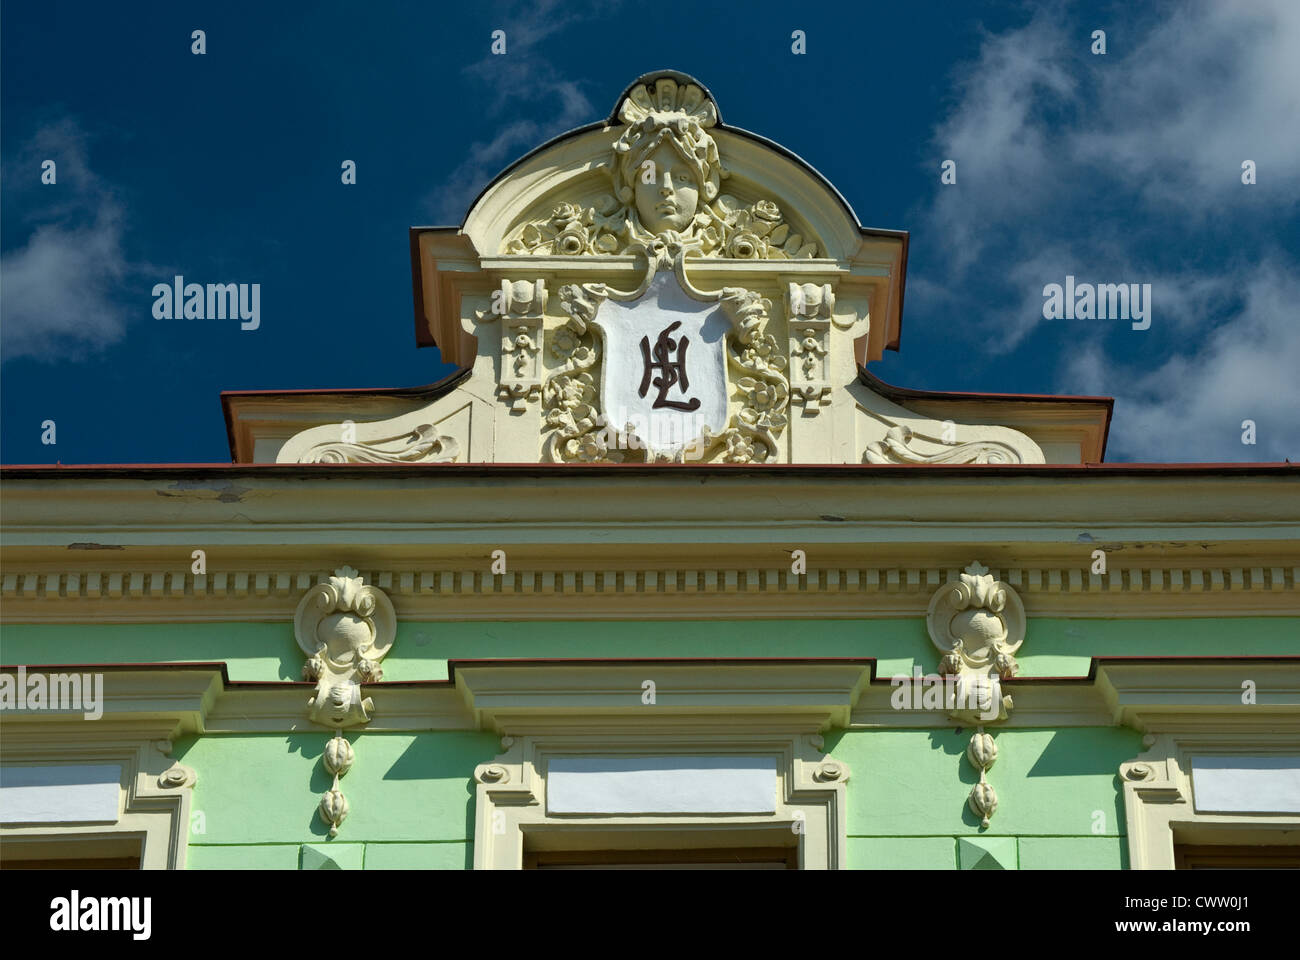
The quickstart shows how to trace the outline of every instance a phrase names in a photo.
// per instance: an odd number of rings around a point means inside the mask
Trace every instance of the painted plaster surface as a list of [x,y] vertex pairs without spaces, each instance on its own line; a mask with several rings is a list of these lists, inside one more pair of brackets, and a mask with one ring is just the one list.
[[[797,638],[799,654],[812,657],[877,657],[879,677],[910,672],[915,664],[928,674],[935,665],[923,618],[711,621],[558,621],[398,622],[395,653],[384,662],[385,679],[409,681],[445,679],[448,658],[549,657],[559,658],[782,657],[791,655],[791,638]],[[292,624],[254,623],[204,623],[180,625],[138,624],[6,624],[0,632],[0,661],[11,664],[226,661],[230,680],[301,680],[302,656],[293,639]],[[1289,617],[1198,618],[1097,620],[1030,617],[1024,655],[1019,658],[1021,677],[1086,676],[1091,656],[1175,656],[1224,655],[1224,637],[1231,637],[1231,654],[1243,656],[1294,655],[1300,652],[1300,620]]]
[[[1050,868],[1069,865],[1098,870],[1126,867],[1123,809],[1115,774],[1120,762],[1141,750],[1140,734],[1125,728],[1078,728],[1063,730],[998,730],[1005,760],[999,764],[999,789],[1008,799],[990,830],[980,830],[964,799],[974,776],[962,759],[968,737],[951,729],[849,731],[827,736],[827,750],[856,769],[879,770],[886,775],[854,779],[848,792],[849,864],[856,868],[953,869],[959,865],[960,840],[973,841],[965,860],[979,862],[979,869]],[[203,833],[190,836],[190,869],[256,868],[301,869],[305,857],[317,868],[465,869],[472,861],[473,795],[469,771],[499,750],[498,738],[487,734],[455,733],[402,734],[364,733],[365,763],[349,775],[349,793],[356,798],[345,842],[328,840],[326,826],[313,815],[313,800],[328,784],[318,763],[328,732],[297,735],[215,736],[178,741],[177,756],[205,773],[196,788],[194,810],[202,812]],[[322,864],[319,851],[347,847]]]
[[[174,754],[184,764],[203,771],[194,796],[193,810],[202,812],[203,834],[191,833],[191,845],[327,843],[328,827],[316,814],[316,802],[331,783],[320,761],[330,731],[284,735],[216,735],[178,740]],[[363,751],[346,782],[352,809],[341,842],[469,842],[473,832],[473,771],[476,765],[492,759],[500,749],[499,737],[481,733],[397,734],[366,731],[358,735]]]
[[882,776],[853,779],[848,792],[848,837],[856,838],[1019,836],[1123,838],[1125,832],[1123,807],[1117,776],[1119,764],[1141,750],[1141,735],[1129,728],[1070,728],[1058,730],[998,730],[993,733],[1000,747],[997,774],[997,791],[1005,800],[988,830],[982,830],[967,805],[967,793],[979,777],[963,757],[971,734],[969,728],[958,734],[952,727],[927,730],[856,730],[827,735],[827,750],[855,770],[881,770]]
[[1126,844],[1114,838],[1102,837],[1019,837],[1018,842],[1018,854],[1020,869],[1129,869],[1129,864]]
[[310,852],[319,849],[319,845],[290,843],[213,845],[190,843],[188,869],[244,870],[249,869],[295,870],[306,869],[356,869],[459,870],[472,868],[474,846],[469,842],[330,844],[328,849],[332,852],[335,847],[361,848],[357,851],[349,850],[332,861],[314,865]]
[[[1124,839],[1116,837],[1021,837],[989,837],[985,844],[996,842],[1000,848],[996,851],[1007,858],[1011,866],[999,864],[1002,869],[1049,870],[1107,870],[1128,869],[1128,858]],[[964,838],[941,837],[873,838],[850,837],[848,841],[849,869],[868,869],[954,870],[959,866],[959,849]],[[985,861],[975,869],[998,869]],[[972,859],[968,850],[967,863]]]

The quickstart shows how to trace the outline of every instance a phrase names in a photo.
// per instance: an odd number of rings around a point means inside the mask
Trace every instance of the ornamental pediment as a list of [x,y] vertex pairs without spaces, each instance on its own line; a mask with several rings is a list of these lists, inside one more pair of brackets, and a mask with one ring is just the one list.
[[1100,458],[1109,408],[1101,401],[1082,397],[1070,408],[1010,397],[966,401],[956,394],[903,402],[862,370],[899,342],[907,244],[905,232],[864,228],[838,192],[800,158],[761,137],[723,124],[717,103],[702,83],[679,72],[661,71],[637,79],[618,99],[608,119],[553,140],[511,165],[481,193],[461,227],[412,229],[417,341],[465,371],[454,382],[423,391],[378,391],[362,397],[245,395],[229,400],[236,459],[285,462],[748,463],[960,464],[1073,463]]
[[513,255],[591,256],[636,254],[643,245],[657,239],[684,247],[694,256],[750,260],[805,260],[824,256],[824,248],[810,226],[795,212],[786,210],[759,184],[732,176],[713,134],[720,118],[711,97],[698,84],[671,76],[663,76],[633,85],[622,102],[607,135],[596,138],[598,144],[610,141],[600,161],[579,166],[559,191],[531,205],[500,242],[498,253]]
[[601,257],[635,256],[639,245],[655,239],[687,246],[695,257],[742,260],[809,260],[851,257],[861,238],[856,219],[831,186],[806,164],[754,135],[723,126],[715,100],[698,80],[667,70],[638,80],[621,96],[606,123],[579,130],[533,152],[506,171],[485,190],[468,215],[464,228],[480,256]]

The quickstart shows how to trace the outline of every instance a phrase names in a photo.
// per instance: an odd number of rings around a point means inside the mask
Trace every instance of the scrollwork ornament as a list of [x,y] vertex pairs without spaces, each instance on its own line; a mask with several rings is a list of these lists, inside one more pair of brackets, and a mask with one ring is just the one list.
[[307,656],[303,670],[304,679],[317,681],[316,693],[308,702],[313,721],[339,728],[367,723],[374,703],[361,695],[361,683],[382,679],[381,659],[387,655],[396,633],[396,617],[391,602],[383,592],[370,585],[352,567],[341,567],[325,582],[319,583],[301,598],[295,616],[295,636],[299,646]]
[[303,454],[298,462],[330,464],[359,463],[449,463],[455,461],[461,451],[457,440],[440,433],[433,424],[422,424],[403,434],[364,441],[351,442],[337,441],[316,444]]
[[998,807],[998,796],[984,776],[998,758],[998,747],[992,735],[985,732],[983,724],[1006,719],[1014,706],[1012,698],[1002,691],[1002,683],[1015,677],[1020,670],[1015,655],[1025,640],[1026,622],[1023,606],[1014,589],[991,576],[988,568],[974,561],[952,582],[940,587],[931,598],[925,623],[933,644],[940,652],[939,673],[955,678],[948,704],[949,716],[965,724],[977,725],[966,750],[966,758],[979,773],[979,781],[971,791],[967,802],[985,828]]
[[1128,780],[1135,781],[1144,781],[1154,779],[1154,768],[1149,764],[1142,762],[1129,764],[1125,769],[1125,776]]
[[997,441],[974,441],[947,445],[945,449],[932,453],[924,453],[913,446],[915,436],[912,428],[904,424],[895,424],[888,429],[884,439],[867,445],[863,454],[863,462],[877,464],[1014,464],[1024,462],[1020,453],[1011,445]]
[[175,764],[158,777],[158,784],[161,788],[174,789],[194,785],[198,779],[196,773],[192,768],[179,764]]
[[349,811],[348,801],[339,788],[339,781],[352,767],[356,758],[354,747],[341,733],[342,728],[364,725],[371,719],[374,701],[362,695],[362,684],[381,681],[383,674],[380,664],[396,637],[396,614],[386,594],[367,583],[354,567],[342,566],[331,577],[310,589],[300,600],[295,615],[295,639],[306,656],[302,677],[317,684],[316,691],[307,703],[312,720],[337,730],[322,752],[322,764],[333,779],[333,787],[322,796],[318,808],[321,818],[330,825],[330,836],[336,836]]
[[784,372],[789,362],[773,336],[767,332],[772,302],[757,292],[736,286],[708,292],[695,287],[686,275],[686,264],[695,247],[674,236],[637,243],[634,250],[645,258],[645,273],[634,290],[619,290],[603,284],[568,284],[559,289],[561,308],[570,318],[553,339],[552,351],[565,363],[545,382],[542,392],[546,428],[552,431],[544,446],[544,457],[553,462],[617,462],[646,460],[649,454],[637,440],[631,425],[610,424],[601,410],[597,376],[590,370],[600,353],[593,327],[601,304],[606,300],[633,301],[645,294],[658,270],[672,270],[686,293],[696,301],[717,303],[731,323],[726,343],[727,367],[739,375],[732,382],[740,407],[723,431],[715,433],[706,427],[696,446],[696,458],[703,459],[716,447],[722,447],[721,460],[734,463],[769,462],[780,456],[777,437],[788,424],[789,384]]
[[991,577],[987,568],[974,561],[959,577],[958,581],[940,587],[932,597],[927,613],[927,628],[933,644],[943,654],[939,664],[940,673],[957,676],[957,696],[950,706],[952,718],[972,724],[1004,719],[1014,703],[1002,690],[1002,682],[1015,676],[1020,668],[1014,656],[1024,642],[1026,622],[1023,606],[1016,592],[1008,585]]
[[838,781],[845,777],[845,768],[839,763],[829,759],[818,766],[815,779],[821,782],[833,782]]

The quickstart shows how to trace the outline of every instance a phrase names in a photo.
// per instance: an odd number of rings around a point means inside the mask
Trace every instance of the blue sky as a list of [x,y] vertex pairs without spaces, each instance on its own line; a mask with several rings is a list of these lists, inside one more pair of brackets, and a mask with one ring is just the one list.
[[[607,117],[619,93],[640,73],[669,66],[695,75],[715,93],[724,121],[774,139],[818,168],[848,199],[864,225],[912,231],[902,348],[871,368],[888,383],[927,389],[1115,395],[1110,461],[1300,460],[1300,3],[1001,3],[696,4],[168,3],[115,5],[12,0],[0,12],[0,402],[0,462],[228,462],[220,390],[411,386],[438,380],[451,369],[413,342],[408,226],[459,223],[472,198],[497,171],[553,134]],[[152,287],[178,273],[193,281],[261,283],[261,328],[245,332],[233,321],[154,319]],[[1152,327],[1137,332],[1124,320],[1042,320],[1043,288],[1070,275],[1094,283],[1152,283]],[[507,55],[489,55],[492,30],[506,30]],[[57,161],[58,184],[41,185],[41,160]],[[357,162],[357,185],[340,184],[341,161]],[[207,54],[191,54],[191,30],[206,30]],[[939,183],[944,159],[957,161],[957,184]],[[791,54],[792,30],[806,31],[807,54]],[[41,444],[42,421],[57,422],[57,444]],[[1106,55],[1090,53],[1094,29],[1106,30]],[[1241,162],[1255,160],[1257,184],[1241,183]],[[1242,444],[1241,421],[1256,421],[1256,444]]]

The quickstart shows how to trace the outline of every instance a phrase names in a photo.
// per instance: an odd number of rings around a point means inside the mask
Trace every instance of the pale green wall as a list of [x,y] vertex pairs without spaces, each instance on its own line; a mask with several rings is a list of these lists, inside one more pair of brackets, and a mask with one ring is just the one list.
[[[877,657],[878,677],[911,672],[914,663],[927,673],[935,669],[937,656],[929,641],[922,618],[715,621],[401,622],[393,650],[383,664],[386,680],[445,680],[447,658],[768,657]],[[198,624],[10,624],[0,627],[0,663],[17,664],[226,661],[231,680],[300,680],[303,656],[294,641],[292,623],[202,623]],[[1086,676],[1090,656],[1223,655],[1226,637],[1234,655],[1295,655],[1300,619],[1292,617],[1245,617],[1237,618],[1115,619],[1031,618],[1024,647],[1017,655],[1024,677]]]
[[[352,733],[357,762],[340,783],[352,810],[333,841],[315,809],[320,795],[332,785],[319,760],[330,732],[287,735],[218,735],[178,740],[174,756],[200,773],[193,804],[192,828],[189,853],[190,869],[253,868],[298,869],[314,847],[327,849],[343,868],[465,869],[472,866],[474,767],[491,759],[500,748],[496,736],[479,733]],[[1000,756],[989,774],[1001,801],[989,829],[983,831],[965,801],[976,775],[963,755],[972,730],[933,730],[854,730],[828,734],[826,748],[854,771],[847,792],[849,866],[856,868],[957,868],[964,838],[992,851],[1006,868],[1121,868],[1127,866],[1122,800],[1117,765],[1141,752],[1140,735],[1123,727],[995,731]]]
[[[1128,866],[1118,765],[1142,751],[1139,734],[1128,729],[994,730],[1000,754],[989,776],[1001,803],[989,829],[981,830],[965,801],[976,774],[963,755],[972,730],[858,730],[827,735],[827,750],[850,765],[848,847],[851,867],[953,868],[974,862],[1024,868]],[[319,760],[329,733],[322,731],[290,735],[216,735],[178,740],[175,757],[199,773],[193,808],[202,812],[205,832],[191,835],[188,864],[193,868],[268,867],[295,869],[325,848],[345,867],[465,868],[472,865],[473,769],[499,752],[498,737],[483,733],[353,733],[357,763],[340,784],[352,806],[338,838],[331,841],[315,807],[330,783]],[[403,623],[384,667],[387,680],[444,679],[447,658],[528,657],[877,657],[879,676],[934,670],[935,656],[920,618],[856,620],[636,622],[632,621]],[[231,680],[299,680],[302,661],[289,624],[209,623],[177,625],[5,625],[0,631],[0,661],[10,664],[227,661]],[[1092,655],[1222,655],[1226,636],[1235,655],[1295,654],[1296,618],[1247,617],[1152,620],[1032,619],[1021,659],[1023,676],[1083,676]]]
[[188,864],[191,869],[265,867],[298,869],[302,845],[353,845],[339,855],[356,854],[356,867],[471,868],[474,807],[473,769],[500,752],[500,738],[486,733],[453,732],[410,734],[367,732],[347,734],[356,752],[356,762],[339,784],[350,804],[350,813],[333,841],[317,812],[319,797],[333,785],[321,762],[321,754],[332,733],[325,731],[286,735],[216,735],[178,739],[172,756],[198,772],[192,808],[191,829]]
[[965,801],[979,774],[963,755],[974,729],[947,728],[924,730],[843,730],[827,736],[826,750],[849,764],[853,775],[848,787],[849,866],[867,868],[956,868],[960,838],[1005,844],[1011,867],[1127,867],[1123,801],[1117,774],[1119,764],[1142,752],[1141,735],[1127,728],[1068,728],[1057,730],[991,730],[998,747],[998,760],[986,776],[997,792],[1000,804],[987,829],[983,829]]

